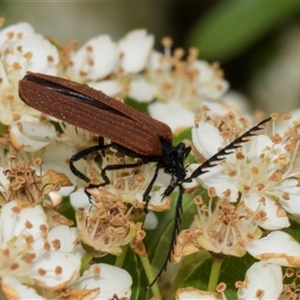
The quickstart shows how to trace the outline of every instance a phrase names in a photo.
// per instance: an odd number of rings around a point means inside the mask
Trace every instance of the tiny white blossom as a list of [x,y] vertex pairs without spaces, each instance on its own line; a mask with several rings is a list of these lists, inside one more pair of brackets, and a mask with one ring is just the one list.
[[[223,74],[217,65],[211,65],[205,61],[201,60],[197,60],[198,52],[194,49],[190,49],[188,56],[186,60],[182,58],[184,54],[183,49],[176,49],[171,57],[169,46],[170,42],[166,37],[164,44],[166,49],[164,55],[156,51],[152,51],[146,71],[147,79],[153,86],[156,92],[156,98],[165,104],[156,103],[150,104],[149,111],[151,116],[161,121],[166,123],[174,130],[184,126],[192,126],[194,112],[198,110],[204,101],[214,104],[225,93],[229,86],[227,81],[223,79]],[[229,109],[224,107],[225,115]]]
[[108,35],[102,35],[93,38],[85,44],[71,56],[72,64],[67,73],[75,80],[80,82],[89,81],[97,81],[106,77],[113,71],[118,61],[119,57],[119,50],[116,44],[111,39]]
[[0,30],[0,72],[1,76],[0,89],[0,121],[8,126],[14,119],[14,114],[22,115],[29,111],[33,112],[33,110],[28,108],[19,98],[18,93],[18,81],[25,75],[27,71],[39,72],[52,75],[56,75],[58,71],[58,67],[59,57],[57,49],[50,42],[40,35],[35,33],[32,27],[27,23],[19,23]]

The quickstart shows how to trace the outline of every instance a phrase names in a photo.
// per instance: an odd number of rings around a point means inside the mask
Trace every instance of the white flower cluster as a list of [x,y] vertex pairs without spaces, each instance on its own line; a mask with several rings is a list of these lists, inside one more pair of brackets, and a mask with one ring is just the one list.
[[[137,214],[143,212],[143,194],[153,177],[154,164],[147,164],[135,169],[115,170],[107,174],[111,184],[88,192],[95,202],[90,203],[79,179],[69,170],[69,159],[76,152],[98,143],[98,137],[91,133],[46,116],[30,108],[21,101],[18,94],[18,83],[28,71],[58,76],[89,85],[113,97],[129,98],[147,104],[151,116],[169,125],[173,131],[192,126],[193,157],[198,163],[191,164],[186,171],[191,172],[199,167],[200,162],[208,159],[252,126],[256,121],[238,100],[224,96],[229,87],[219,66],[198,59],[198,52],[193,48],[185,55],[182,49],[177,49],[171,54],[171,39],[164,39],[165,54],[153,50],[154,37],[143,30],[134,30],[115,43],[108,35],[94,37],[76,51],[73,43],[60,49],[39,34],[27,23],[19,23],[0,30],[0,118],[1,168],[5,176],[0,176],[1,199],[0,232],[2,257],[0,267],[0,299],[126,299],[131,297],[132,278],[125,270],[104,264],[81,265],[87,252],[95,256],[120,255],[127,244],[142,258],[148,256],[142,241],[145,236],[141,221]],[[195,191],[202,185],[205,196],[197,196],[194,201],[198,210],[193,227],[179,233],[172,260],[177,263],[183,256],[206,249],[215,257],[223,259],[230,256],[243,257],[247,252],[259,260],[248,269],[244,280],[236,283],[238,299],[274,299],[283,294],[282,267],[300,267],[300,244],[283,230],[291,226],[290,216],[300,216],[300,186],[299,123],[296,114],[281,119],[274,114],[271,129],[265,129],[204,174],[185,186],[186,192]],[[96,184],[101,180],[101,168],[113,164],[134,164],[134,159],[112,149],[100,157],[88,156],[86,160],[76,163],[76,167]],[[54,205],[46,201],[49,193],[59,191],[60,194],[70,196],[78,227],[69,227],[73,224],[54,211]],[[170,181],[166,174],[159,174],[151,195],[149,210],[162,211],[170,208],[170,198],[161,201],[161,195]],[[177,290],[176,299],[223,299],[225,287],[219,285],[216,293],[203,292],[190,287]],[[40,158],[43,163],[30,164],[36,158]],[[250,115],[248,124],[242,114]],[[35,172],[43,167],[39,177]],[[9,160],[7,153],[16,155]]]

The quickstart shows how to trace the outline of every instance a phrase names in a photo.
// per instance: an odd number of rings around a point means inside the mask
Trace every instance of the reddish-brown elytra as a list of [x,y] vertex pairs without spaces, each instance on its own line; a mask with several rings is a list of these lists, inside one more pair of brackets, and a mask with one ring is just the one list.
[[[92,153],[112,147],[130,157],[140,159],[137,163],[106,166],[101,173],[104,183],[97,185],[88,184],[90,188],[102,186],[110,183],[109,179],[106,174],[107,171],[125,168],[132,168],[152,162],[157,163],[153,177],[143,195],[146,209],[151,198],[150,193],[155,182],[160,169],[171,176],[170,183],[162,195],[162,198],[170,195],[176,187],[180,188],[175,208],[174,222],[169,250],[163,265],[158,274],[149,286],[151,286],[166,268],[176,242],[176,238],[179,231],[180,215],[182,203],[182,197],[184,193],[183,183],[188,182],[206,172],[218,162],[222,160],[235,149],[239,147],[259,130],[261,125],[268,122],[270,118],[263,120],[205,162],[186,178],[185,160],[191,149],[182,143],[173,147],[172,140],[173,136],[171,130],[167,125],[152,118],[147,115],[88,86],[57,77],[36,73],[28,73],[19,83],[19,95],[26,104],[46,114],[94,133],[101,138],[98,145],[83,150],[73,155],[70,160],[70,167],[75,175],[89,183],[90,179],[75,168],[74,162]],[[103,140],[104,136],[111,140],[110,144],[104,145]]]

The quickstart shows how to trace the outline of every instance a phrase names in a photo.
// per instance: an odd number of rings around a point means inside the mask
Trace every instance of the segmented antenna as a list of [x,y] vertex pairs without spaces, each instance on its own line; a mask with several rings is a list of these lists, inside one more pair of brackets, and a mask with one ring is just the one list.
[[231,154],[236,149],[242,146],[242,144],[250,140],[249,139],[249,138],[256,135],[256,132],[262,129],[262,125],[270,121],[272,117],[263,120],[236,139],[218,152],[207,160],[201,164],[201,166],[196,169],[191,175],[191,176],[187,178],[182,182],[191,182],[193,178],[195,178],[209,171],[208,168],[214,167],[219,162],[225,159],[225,156]]
[[160,270],[154,279],[149,285],[148,287],[152,286],[166,269],[168,262],[171,262],[171,257],[174,253],[174,249],[177,243],[177,237],[179,233],[179,227],[181,222],[182,204],[182,198],[185,191],[182,185],[185,182],[191,182],[195,178],[209,171],[208,169],[216,166],[218,162],[220,162],[225,159],[225,156],[231,154],[236,149],[242,146],[242,144],[250,140],[249,138],[256,135],[256,132],[262,129],[262,125],[270,121],[272,117],[263,120],[236,139],[224,148],[211,157],[203,163],[192,173],[190,177],[184,179],[182,183],[178,185],[179,187],[179,194],[176,203],[175,210],[174,219],[171,237],[171,240],[166,258]]

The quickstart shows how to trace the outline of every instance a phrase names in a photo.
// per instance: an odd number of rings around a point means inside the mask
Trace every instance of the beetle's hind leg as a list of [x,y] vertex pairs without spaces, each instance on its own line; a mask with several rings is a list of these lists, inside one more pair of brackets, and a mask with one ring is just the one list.
[[[75,167],[74,162],[78,161],[83,158],[90,154],[101,151],[103,154],[105,149],[110,147],[111,145],[110,144],[106,145],[104,145],[100,138],[99,140],[99,145],[94,146],[80,151],[75,154],[71,157],[70,162],[69,161],[70,168],[74,175],[83,180],[87,183],[89,184],[87,188],[85,188],[85,192],[88,197],[90,202],[91,202],[91,196],[89,192],[86,190],[89,188],[93,188],[101,186],[99,185],[91,184],[89,178],[81,172]],[[103,185],[109,184],[109,180],[106,176],[107,179],[106,182],[104,177],[104,183],[100,184]]]

